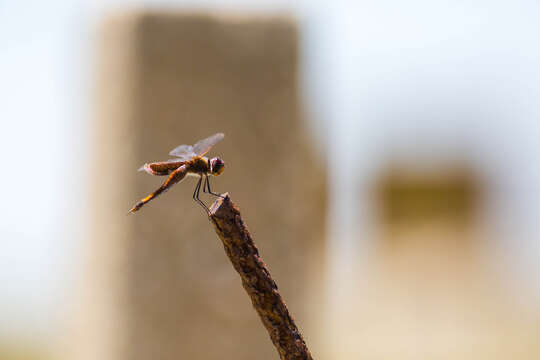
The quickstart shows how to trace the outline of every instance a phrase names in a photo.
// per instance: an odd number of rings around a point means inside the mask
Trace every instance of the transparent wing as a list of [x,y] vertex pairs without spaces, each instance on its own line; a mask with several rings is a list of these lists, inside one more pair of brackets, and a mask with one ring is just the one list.
[[205,139],[199,141],[194,145],[193,146],[193,151],[195,155],[202,156],[206,154],[212,147],[224,138],[224,134],[222,133],[217,133]]
[[213,146],[224,138],[224,133],[218,133],[199,141],[193,146],[189,145],[181,145],[172,150],[169,155],[175,156],[183,160],[188,160],[195,156],[202,156],[206,154]]
[[162,162],[147,163],[140,167],[137,171],[144,171],[152,175],[157,175],[159,176],[168,175],[186,162],[178,159],[169,159],[168,161]]
[[189,145],[181,145],[173,149],[169,154],[169,155],[176,156],[182,159],[187,160],[193,157],[195,154],[193,150],[193,146]]
[[[169,159],[165,162],[168,163],[178,163],[178,166],[182,165],[185,162],[181,160],[183,159],[176,158],[172,158],[174,159]],[[150,164],[146,163],[145,163],[137,170],[140,171],[147,171],[147,169]]]

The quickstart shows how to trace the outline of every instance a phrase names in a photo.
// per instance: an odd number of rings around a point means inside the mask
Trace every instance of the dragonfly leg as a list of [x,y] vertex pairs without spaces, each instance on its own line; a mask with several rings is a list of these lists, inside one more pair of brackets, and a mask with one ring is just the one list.
[[[208,175],[205,175],[205,184],[209,194],[214,195],[214,196],[224,198],[221,194],[212,192],[210,186],[209,179]],[[206,192],[204,188],[203,187],[203,192]]]
[[202,174],[195,188],[193,195],[193,200],[195,200],[197,202],[205,209],[207,213],[209,213],[209,209],[208,208],[199,198],[199,194],[201,185],[203,178]]
[[206,188],[207,188],[207,184],[208,178],[207,175],[204,179],[203,186],[202,184],[203,188],[203,193],[207,193]]

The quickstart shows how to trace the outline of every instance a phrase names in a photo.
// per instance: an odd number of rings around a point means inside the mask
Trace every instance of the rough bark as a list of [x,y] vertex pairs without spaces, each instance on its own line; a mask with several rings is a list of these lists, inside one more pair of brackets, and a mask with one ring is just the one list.
[[281,359],[313,359],[300,333],[279,292],[276,284],[260,256],[257,248],[247,228],[242,219],[238,208],[230,199],[227,193],[224,198],[218,198],[210,209],[210,219],[214,226],[216,232],[222,241],[226,253],[235,269],[239,273],[244,288],[250,297],[253,305],[268,332],[273,343],[279,353]]

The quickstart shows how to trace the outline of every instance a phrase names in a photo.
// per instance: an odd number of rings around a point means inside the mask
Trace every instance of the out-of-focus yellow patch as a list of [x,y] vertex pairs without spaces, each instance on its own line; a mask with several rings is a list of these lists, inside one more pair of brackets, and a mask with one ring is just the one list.
[[5,360],[50,360],[51,357],[47,350],[38,347],[34,347],[27,345],[19,347],[17,346],[2,344],[0,342],[0,359]]

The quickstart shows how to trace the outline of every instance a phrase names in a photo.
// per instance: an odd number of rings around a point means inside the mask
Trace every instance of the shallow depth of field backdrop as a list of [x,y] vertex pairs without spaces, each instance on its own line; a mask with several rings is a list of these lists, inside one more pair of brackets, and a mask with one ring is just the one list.
[[[3,155],[0,218],[0,359],[10,359],[113,358],[131,358],[125,348],[147,337],[153,339],[142,347],[156,358],[182,358],[184,349],[197,358],[277,358],[263,330],[198,206],[190,198],[193,182],[183,183],[133,217],[107,223],[107,211],[126,210],[163,180],[136,173],[136,164],[164,159],[174,146],[223,130],[228,136],[213,151],[231,164],[213,183],[214,191],[229,191],[237,200],[259,247],[294,314],[315,359],[419,359],[530,359],[540,356],[540,50],[540,5],[529,1],[464,3],[441,1],[286,2],[210,1],[120,1],[108,2],[51,0],[45,3],[0,2],[0,150]],[[203,57],[208,48],[224,56],[182,63],[189,46],[174,52],[175,44],[192,44]],[[214,258],[204,258],[210,253],[224,263],[220,272],[197,274],[195,264],[212,269]],[[220,58],[230,71],[196,73]],[[102,258],[89,254],[104,231],[111,249],[98,248]],[[175,225],[205,241],[174,238]],[[158,287],[163,276],[173,298],[187,301],[167,303],[167,288]],[[284,163],[291,152],[304,172]],[[179,103],[174,96],[151,97],[159,92],[184,95]],[[107,189],[106,201],[96,201],[96,191]],[[136,250],[131,249],[130,234],[137,229]],[[236,314],[227,303],[242,301]],[[175,322],[163,323],[173,307]],[[160,225],[171,238],[159,239]],[[221,297],[231,282],[231,297]],[[212,39],[233,39],[210,46]],[[181,219],[197,225],[186,230]],[[227,120],[219,121],[217,106]],[[102,97],[113,92],[111,103]],[[171,262],[160,263],[160,253]],[[102,167],[99,159],[111,160]]]

